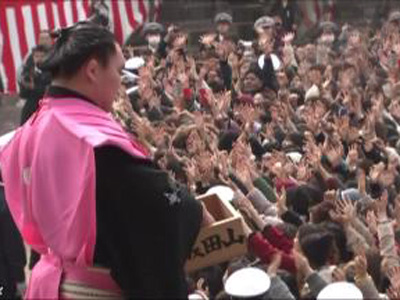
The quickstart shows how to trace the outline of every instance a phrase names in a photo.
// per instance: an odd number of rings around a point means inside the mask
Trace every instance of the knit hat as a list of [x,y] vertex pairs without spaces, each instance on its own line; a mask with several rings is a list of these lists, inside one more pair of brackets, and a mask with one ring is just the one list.
[[400,21],[400,11],[394,11],[390,13],[388,20],[389,22]]
[[319,27],[322,33],[323,32],[330,31],[335,33],[338,32],[338,26],[334,23],[330,21],[325,21],[320,23]]
[[142,30],[143,35],[145,36],[148,34],[154,33],[158,33],[160,34],[164,31],[164,27],[160,24],[156,22],[148,22],[150,23],[145,23]]
[[220,12],[222,13],[219,13],[215,16],[214,21],[215,24],[222,23],[227,23],[232,24],[233,20],[232,16],[229,14],[225,12]]
[[269,16],[262,16],[255,21],[254,26],[254,30],[258,30],[256,29],[259,28],[271,27],[275,26],[275,22],[273,18]]

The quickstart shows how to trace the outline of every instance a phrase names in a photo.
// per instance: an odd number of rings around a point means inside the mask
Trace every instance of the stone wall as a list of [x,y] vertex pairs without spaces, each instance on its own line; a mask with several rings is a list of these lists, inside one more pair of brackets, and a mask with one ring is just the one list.
[[[252,28],[254,21],[259,17],[267,13],[275,0],[164,0],[161,21],[164,24],[174,23],[179,25],[186,29],[190,34],[190,41],[192,46],[196,46],[199,36],[213,28],[213,18],[216,13],[224,11],[231,13],[234,20],[233,30],[239,35],[251,39],[254,35]],[[346,0],[336,0],[337,5],[336,16],[336,22],[341,23],[348,22],[354,24],[363,24],[376,22],[378,16],[387,16],[389,10],[394,9],[400,9],[400,1],[396,0],[358,0],[354,1]]]

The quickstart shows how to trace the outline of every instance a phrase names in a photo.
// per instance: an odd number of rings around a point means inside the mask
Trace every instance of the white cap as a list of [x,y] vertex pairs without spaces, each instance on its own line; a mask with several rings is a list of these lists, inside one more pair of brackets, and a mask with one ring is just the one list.
[[230,187],[221,185],[220,185],[210,188],[206,193],[206,195],[216,194],[221,200],[225,200],[231,202],[233,202],[232,201],[234,197],[234,192]]
[[314,99],[318,99],[320,96],[320,92],[319,88],[315,85],[314,85],[309,89],[308,90],[305,95],[305,101],[311,100]]
[[133,70],[137,70],[145,65],[145,60],[141,57],[133,57],[129,59],[125,62],[125,64],[124,68],[129,71]]
[[197,293],[192,293],[194,294],[190,294],[188,297],[189,300],[201,300],[208,299],[201,296],[201,295]]
[[225,292],[232,297],[247,298],[259,296],[265,294],[268,290],[270,288],[271,282],[270,278],[267,273],[257,268],[243,268],[233,273],[227,280],[225,284]]
[[345,282],[336,282],[328,285],[318,294],[317,299],[318,300],[333,299],[339,300],[343,299],[362,300],[363,298],[362,292],[353,283]]
[[292,162],[296,164],[300,163],[300,162],[302,158],[302,154],[298,152],[294,151],[296,152],[290,152],[286,154],[286,155]]

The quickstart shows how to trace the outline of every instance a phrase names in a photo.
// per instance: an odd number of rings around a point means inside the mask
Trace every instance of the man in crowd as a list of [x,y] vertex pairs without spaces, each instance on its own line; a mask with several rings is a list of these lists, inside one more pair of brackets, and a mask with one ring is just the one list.
[[164,27],[160,24],[156,22],[149,22],[151,23],[147,23],[143,26],[142,33],[147,44],[147,48],[151,53],[155,54],[159,54],[162,49],[160,48],[164,47],[163,42],[163,37]]
[[38,41],[38,45],[33,48],[31,53],[28,56],[24,64],[21,68],[21,72],[18,79],[20,90],[20,97],[26,100],[23,107],[20,120],[20,124],[25,123],[38,107],[39,101],[43,96],[46,88],[50,82],[50,78],[49,73],[43,71],[39,68],[45,56],[52,47],[52,40],[50,36],[50,31],[44,30],[39,33]]
[[230,40],[231,38],[231,29],[233,21],[233,19],[231,15],[227,13],[223,12],[217,14],[214,19],[214,23],[216,27],[216,40],[217,42],[221,42],[225,40]]
[[280,23],[279,27],[280,27],[286,32],[291,32],[296,31],[301,12],[295,0],[276,0],[271,10],[271,15],[279,18]]
[[37,109],[39,105],[39,102],[42,98],[51,79],[49,73],[41,70],[41,65],[43,62],[45,55],[49,52],[48,48],[43,45],[37,45],[32,51],[32,60],[33,64],[29,67],[25,67],[22,76],[20,84],[20,97],[26,100],[21,113],[21,119],[20,124],[24,124]]

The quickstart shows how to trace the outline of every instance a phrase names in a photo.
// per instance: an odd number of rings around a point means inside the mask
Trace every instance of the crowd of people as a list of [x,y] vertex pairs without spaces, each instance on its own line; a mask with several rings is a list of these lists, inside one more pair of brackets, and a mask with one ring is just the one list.
[[[123,83],[113,104],[112,117],[143,146],[156,165],[167,173],[174,182],[184,186],[195,196],[201,196],[214,186],[227,186],[234,192],[231,203],[244,218],[243,226],[247,235],[248,255],[185,275],[190,299],[228,299],[242,295],[230,293],[227,282],[242,270],[244,277],[235,282],[235,287],[243,285],[243,298],[254,287],[256,299],[335,299],[343,291],[349,291],[342,298],[385,299],[400,299],[400,11],[393,11],[379,28],[354,26],[350,24],[339,25],[329,21],[320,23],[314,40],[300,43],[296,33],[298,24],[291,14],[294,9],[283,4],[273,15],[260,17],[254,24],[256,38],[252,40],[234,38],[231,34],[234,19],[227,13],[218,13],[215,18],[215,30],[201,36],[197,51],[188,51],[188,35],[184,28],[172,25],[165,28],[159,23],[146,23],[142,31],[147,44],[139,49],[126,44],[122,49],[126,62],[121,74]],[[265,271],[270,281],[270,287],[258,289],[259,281],[246,278],[246,270],[255,267]],[[33,53],[34,67],[29,80],[24,80],[26,86],[32,85],[33,78],[46,76],[35,65],[43,59],[38,55],[46,50],[39,45]],[[215,219],[203,204],[203,226],[211,226]]]
[[296,42],[295,23],[283,26],[281,17],[262,17],[253,24],[258,37],[255,41],[235,40],[229,36],[233,18],[224,12],[215,17],[215,31],[201,36],[199,52],[187,52],[187,36],[183,28],[170,25],[163,36],[161,24],[150,24],[144,28],[149,47],[140,58],[127,46],[125,52],[133,79],[126,75],[123,89],[114,105],[114,115],[126,129],[136,135],[152,154],[159,166],[199,196],[215,185],[225,185],[235,191],[233,205],[240,211],[250,227],[248,239],[249,255],[227,263],[200,271],[191,278],[193,292],[200,286],[204,297],[224,299],[224,274],[255,264],[266,269],[272,279],[272,286],[267,299],[315,298],[325,286],[338,281],[354,282],[366,300],[384,296],[394,299],[400,298],[399,245],[400,199],[398,195],[400,187],[399,165],[400,109],[399,96],[400,12],[392,12],[387,21],[381,28],[359,28],[346,24],[340,27],[332,22],[324,22],[319,25],[319,33],[313,42],[302,44]]

